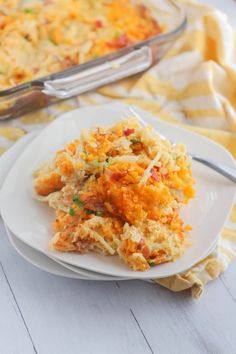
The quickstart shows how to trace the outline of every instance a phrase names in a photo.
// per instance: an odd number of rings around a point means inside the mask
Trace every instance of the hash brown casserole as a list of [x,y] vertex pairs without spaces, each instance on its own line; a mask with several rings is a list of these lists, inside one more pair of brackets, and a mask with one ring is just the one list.
[[83,132],[80,138],[68,143],[64,149],[58,151],[53,159],[41,166],[34,174],[34,190],[37,199],[48,203],[49,207],[54,209],[56,217],[53,223],[54,235],[50,242],[50,247],[55,250],[65,252],[77,252],[81,254],[93,251],[108,255],[117,255],[130,267],[136,271],[144,271],[160,263],[172,261],[182,255],[188,245],[187,234],[191,229],[190,225],[185,225],[179,214],[183,206],[188,203],[189,199],[194,197],[194,181],[191,168],[191,161],[183,144],[172,145],[168,140],[164,139],[150,126],[145,127],[141,126],[138,120],[131,117],[106,128],[99,127],[87,133]]
[[34,0],[30,1],[14,0],[5,0],[0,2],[0,89],[12,87],[31,80],[45,76],[105,55],[151,37],[160,33],[162,29],[152,15],[150,10],[144,5],[135,3],[131,0]]

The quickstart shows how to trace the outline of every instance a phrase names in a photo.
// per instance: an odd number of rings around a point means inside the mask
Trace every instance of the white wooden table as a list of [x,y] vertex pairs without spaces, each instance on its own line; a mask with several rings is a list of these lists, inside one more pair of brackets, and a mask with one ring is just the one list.
[[[166,354],[236,354],[236,260],[224,275],[207,286],[206,294],[198,301],[194,301],[190,298],[188,293],[174,294],[159,286],[139,281],[115,282],[95,282],[67,279],[51,275],[39,270],[29,264],[16,253],[10,245],[0,220],[0,235],[1,239],[0,256],[0,354],[95,354],[147,354],[151,353]],[[228,12],[231,22],[236,20],[236,2],[232,0],[209,0],[209,2]]]

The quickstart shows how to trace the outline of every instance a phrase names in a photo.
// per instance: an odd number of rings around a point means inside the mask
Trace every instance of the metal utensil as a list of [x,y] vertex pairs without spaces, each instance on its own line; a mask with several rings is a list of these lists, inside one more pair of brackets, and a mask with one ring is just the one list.
[[[189,156],[194,160],[212,169],[218,173],[222,175],[229,180],[235,183],[236,183],[236,168],[234,169],[216,162],[209,159],[203,158],[194,154],[190,152],[188,152]],[[147,123],[144,121],[133,107],[129,108],[130,113],[138,119],[143,126],[147,126]],[[163,135],[159,134],[162,138],[163,139],[167,139]]]

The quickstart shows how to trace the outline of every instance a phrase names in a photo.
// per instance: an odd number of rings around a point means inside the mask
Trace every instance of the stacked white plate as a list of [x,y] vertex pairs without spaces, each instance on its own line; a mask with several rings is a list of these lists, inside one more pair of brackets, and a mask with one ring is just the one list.
[[[175,262],[166,263],[152,268],[146,272],[135,272],[126,267],[122,261],[117,256],[107,257],[93,253],[82,255],[71,253],[52,252],[48,248],[48,242],[51,237],[50,225],[53,217],[52,213],[46,205],[39,203],[32,198],[32,173],[39,164],[51,158],[56,150],[60,149],[64,144],[79,136],[82,128],[87,130],[92,127],[111,125],[129,115],[129,107],[122,104],[114,103],[101,106],[83,108],[66,113],[37,134],[33,133],[27,135],[6,152],[0,160],[0,212],[5,224],[7,233],[13,246],[23,257],[36,266],[48,272],[67,277],[91,280],[117,280],[140,279],[146,280],[165,277],[180,273],[188,269],[208,255],[214,249],[219,234],[227,218],[234,200],[235,185],[218,174],[197,162],[193,162],[193,173],[196,180],[196,196],[184,210],[182,216],[185,222],[191,224],[193,229],[189,238],[194,241],[192,246],[187,249],[184,255]],[[221,146],[205,138],[193,133],[166,123],[135,107],[136,112],[149,124],[153,126],[158,132],[174,142],[181,142],[185,144],[189,152],[217,161],[235,169],[235,162],[231,155]]]

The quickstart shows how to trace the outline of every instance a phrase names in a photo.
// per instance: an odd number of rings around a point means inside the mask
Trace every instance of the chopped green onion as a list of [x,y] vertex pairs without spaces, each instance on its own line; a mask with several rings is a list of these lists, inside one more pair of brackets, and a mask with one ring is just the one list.
[[137,138],[132,138],[130,141],[134,144],[142,142],[141,141],[141,140]]
[[48,39],[53,45],[57,46],[57,44],[50,36]]
[[154,267],[156,265],[154,261],[153,262],[152,260],[148,262],[150,266],[150,267]]
[[85,213],[88,215],[95,214],[95,211],[87,209],[85,209]]
[[70,216],[74,216],[75,214],[75,210],[72,208],[69,209],[69,214]]
[[99,167],[100,165],[99,161],[96,159],[92,161],[92,165],[95,167]]
[[93,215],[99,216],[103,216],[103,212],[101,211],[96,211],[88,209],[85,209],[85,213],[88,215],[95,214]]
[[34,10],[31,8],[25,8],[23,11],[25,12],[23,13],[30,14],[34,13]]
[[101,211],[96,211],[95,214],[97,216],[103,216],[103,212]]
[[108,161],[106,161],[100,162],[96,159],[92,161],[92,165],[95,167],[103,168],[104,167],[108,167],[110,166],[112,162],[110,158]]
[[83,203],[79,197],[80,196],[75,196],[73,197],[73,201],[79,208],[83,208]]
[[120,31],[116,31],[115,34],[115,38],[119,38],[121,36],[121,32]]
[[112,163],[112,159],[107,160],[109,161],[104,161],[103,164],[104,167],[109,167]]
[[85,156],[85,160],[87,160],[88,154],[86,150],[85,149],[84,147],[83,150],[82,150]]

